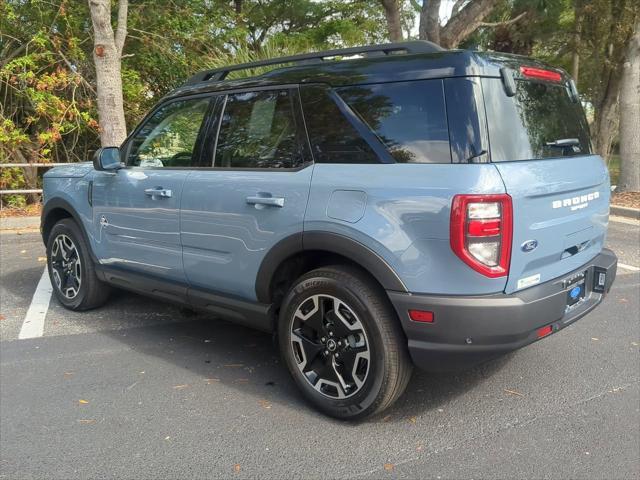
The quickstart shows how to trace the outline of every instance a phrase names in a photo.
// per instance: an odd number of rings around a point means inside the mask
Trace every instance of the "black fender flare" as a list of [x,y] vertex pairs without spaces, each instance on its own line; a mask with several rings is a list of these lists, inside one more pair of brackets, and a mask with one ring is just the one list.
[[372,250],[363,244],[347,236],[331,232],[315,231],[308,231],[291,235],[278,242],[268,253],[263,260],[258,271],[256,279],[256,295],[259,302],[267,304],[271,303],[270,292],[271,281],[277,269],[286,259],[305,251],[324,251],[340,255],[348,258],[369,272],[381,285],[386,290],[404,292],[408,291],[401,279],[386,261]]
[[47,242],[48,230],[45,228],[48,220],[52,212],[57,209],[65,210],[76,223],[80,230],[86,244],[89,250],[89,253],[97,268],[99,263],[91,247],[91,243],[87,234],[84,224],[76,210],[69,202],[61,198],[53,198],[47,201],[43,207],[41,218],[41,223],[40,228],[43,242],[46,248]]

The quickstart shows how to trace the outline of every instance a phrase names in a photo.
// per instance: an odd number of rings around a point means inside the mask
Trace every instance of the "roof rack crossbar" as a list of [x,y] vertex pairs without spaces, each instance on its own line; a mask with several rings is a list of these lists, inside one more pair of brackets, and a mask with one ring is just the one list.
[[434,43],[426,41],[411,41],[409,42],[403,42],[369,46],[354,47],[330,50],[319,52],[282,57],[257,61],[208,70],[200,72],[190,77],[184,85],[188,85],[208,81],[220,81],[225,79],[229,73],[235,71],[280,64],[295,63],[303,64],[315,61],[321,62],[328,58],[339,56],[362,55],[376,56],[389,55],[400,53],[412,54],[440,52],[444,50],[443,48]]

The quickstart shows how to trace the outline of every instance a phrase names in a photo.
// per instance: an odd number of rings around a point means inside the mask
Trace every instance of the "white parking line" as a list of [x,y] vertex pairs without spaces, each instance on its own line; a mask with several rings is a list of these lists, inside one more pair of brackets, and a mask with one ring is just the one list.
[[23,322],[18,338],[23,339],[42,337],[44,330],[44,323],[51,297],[52,291],[52,287],[49,276],[47,267],[46,266],[37,286],[30,305]]
[[622,263],[618,263],[618,267],[628,270],[636,272],[640,271],[640,268],[635,266],[629,265]]

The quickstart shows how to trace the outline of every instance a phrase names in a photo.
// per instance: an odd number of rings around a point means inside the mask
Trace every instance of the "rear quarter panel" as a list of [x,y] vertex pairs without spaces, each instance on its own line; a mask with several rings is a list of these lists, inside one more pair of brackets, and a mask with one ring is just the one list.
[[504,185],[494,165],[488,164],[362,164],[317,164],[314,168],[310,197],[304,224],[304,231],[327,231],[347,236],[365,245],[385,260],[396,273],[410,292],[433,294],[486,294],[500,292],[505,288],[506,278],[488,278],[474,271],[463,263],[451,250],[449,240],[450,209],[453,195],[465,193],[504,193]]

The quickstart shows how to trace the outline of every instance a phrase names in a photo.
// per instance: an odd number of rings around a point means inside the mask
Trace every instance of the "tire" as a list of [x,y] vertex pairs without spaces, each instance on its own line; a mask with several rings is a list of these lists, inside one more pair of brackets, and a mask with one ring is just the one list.
[[109,286],[98,279],[95,273],[95,265],[90,254],[90,250],[78,225],[73,219],[65,218],[54,225],[48,238],[46,251],[48,270],[54,293],[57,299],[65,308],[76,311],[88,310],[103,305],[107,300],[111,290]]
[[393,309],[383,289],[364,272],[354,267],[338,265],[313,270],[299,278],[283,300],[278,323],[278,331],[281,354],[296,383],[308,401],[325,414],[343,420],[358,420],[381,412],[395,402],[405,389],[412,371],[412,365],[407,349],[406,339]]

